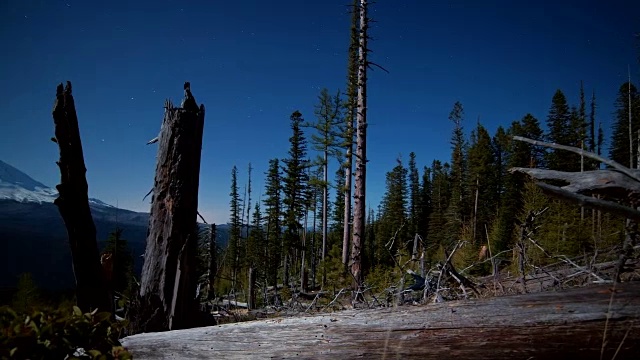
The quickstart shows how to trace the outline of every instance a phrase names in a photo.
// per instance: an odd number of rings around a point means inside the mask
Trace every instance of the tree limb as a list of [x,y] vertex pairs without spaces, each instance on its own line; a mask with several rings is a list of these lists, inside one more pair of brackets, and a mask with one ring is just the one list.
[[570,184],[561,187],[561,189],[576,193],[590,192],[591,193],[605,193],[605,190],[613,190],[621,193],[620,195],[626,198],[630,192],[640,194],[640,182],[634,181],[618,171],[608,170],[598,170],[579,172],[569,172],[532,168],[515,167],[508,170],[512,173],[517,172],[525,173],[538,180],[561,180]]
[[581,206],[594,209],[606,211],[620,215],[630,219],[640,220],[640,211],[612,202],[574,193],[563,189],[559,187],[540,182],[534,183],[541,188],[545,193],[577,203]]
[[628,168],[612,160],[603,157],[594,153],[583,150],[575,147],[540,141],[527,138],[519,136],[514,136],[513,139],[519,141],[521,141],[532,144],[551,148],[569,151],[595,160],[603,163],[610,166],[615,169],[637,181],[640,181],[640,171],[635,171]]

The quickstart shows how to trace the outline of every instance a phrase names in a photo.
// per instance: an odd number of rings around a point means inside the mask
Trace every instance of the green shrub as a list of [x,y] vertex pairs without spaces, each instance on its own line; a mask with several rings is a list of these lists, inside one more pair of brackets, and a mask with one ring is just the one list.
[[110,313],[102,312],[82,313],[78,307],[74,307],[72,312],[60,310],[33,311],[29,314],[20,314],[6,306],[0,308],[0,359],[131,359],[131,355],[120,345],[118,338],[127,322],[112,321]]

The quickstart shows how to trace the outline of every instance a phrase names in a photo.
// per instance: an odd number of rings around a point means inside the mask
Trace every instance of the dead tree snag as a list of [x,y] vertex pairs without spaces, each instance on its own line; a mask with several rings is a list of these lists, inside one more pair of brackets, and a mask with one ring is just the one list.
[[53,202],[58,208],[67,229],[72,258],[74,275],[76,280],[77,306],[84,311],[91,311],[97,308],[101,311],[112,311],[111,300],[104,284],[104,280],[96,238],[96,231],[89,205],[86,171],[78,122],[72,91],[71,83],[67,81],[66,88],[61,84],[57,85],[56,98],[52,114],[55,126],[55,138],[51,139],[59,145],[60,157],[57,163],[60,169],[61,179],[60,184],[56,186],[60,196]]
[[361,0],[358,8],[359,14],[358,57],[357,84],[357,94],[356,137],[357,135],[356,148],[355,185],[354,203],[353,224],[353,237],[351,251],[351,272],[353,276],[355,284],[355,288],[358,289],[362,286],[363,279],[362,270],[362,248],[364,244],[365,227],[366,205],[365,199],[366,191],[365,187],[366,181],[366,164],[367,160],[366,151],[366,137],[367,121],[366,117],[367,105],[366,101],[367,97],[366,91],[367,87],[367,39],[368,21],[366,0]]
[[190,90],[190,85],[187,81],[184,86],[185,96],[180,108],[175,108],[169,99],[165,103],[165,111],[158,142],[159,146],[144,264],[141,277],[140,302],[136,321],[138,331],[162,331],[189,327],[197,307],[195,300],[197,281],[194,273],[195,257],[197,249],[197,214],[199,178],[204,118],[204,105],[198,106]]

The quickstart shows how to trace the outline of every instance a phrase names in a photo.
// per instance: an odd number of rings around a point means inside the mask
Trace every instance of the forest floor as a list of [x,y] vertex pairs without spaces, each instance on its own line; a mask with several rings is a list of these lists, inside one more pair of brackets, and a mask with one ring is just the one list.
[[[265,309],[250,312],[244,309],[217,312],[219,316],[228,316],[215,326],[156,333],[137,334],[123,339],[123,345],[129,349],[136,359],[273,358],[408,358],[505,359],[510,358],[535,359],[559,355],[585,359],[614,359],[636,358],[640,351],[640,280],[640,262],[637,258],[629,260],[623,283],[610,282],[616,262],[611,260],[598,263],[595,256],[590,259],[560,258],[558,263],[534,269],[523,279],[508,273],[474,279],[478,291],[457,290],[454,278],[443,281],[437,294],[418,291],[404,293],[402,305],[384,306],[378,301],[356,304],[338,293],[328,305],[316,306],[313,301],[291,300],[276,311]],[[268,316],[268,318],[254,321],[222,323]]]

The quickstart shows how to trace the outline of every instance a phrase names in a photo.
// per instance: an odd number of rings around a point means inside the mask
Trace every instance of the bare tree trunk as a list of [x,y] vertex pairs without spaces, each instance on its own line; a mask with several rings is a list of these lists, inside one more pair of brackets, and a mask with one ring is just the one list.
[[328,223],[327,219],[328,191],[328,149],[325,148],[324,154],[323,173],[323,192],[322,215],[322,241],[323,251],[322,255],[323,261],[327,254],[327,243]]
[[367,32],[368,28],[367,7],[367,0],[360,0],[359,12],[360,22],[358,57],[357,118],[356,168],[355,179],[354,213],[353,226],[353,236],[351,256],[351,271],[357,288],[361,287],[363,279],[362,272],[362,247],[364,242],[365,230],[366,202],[365,200],[366,191],[365,187],[366,181],[366,133],[367,127],[366,114],[367,110],[366,103],[367,97],[366,93],[367,71]]
[[632,118],[631,105],[632,107],[631,98],[631,84],[630,69],[629,67],[628,76],[628,124],[629,146],[629,168],[632,169],[634,168],[633,163],[633,147],[632,126]]
[[110,295],[106,288],[96,238],[96,230],[90,210],[88,196],[88,184],[86,178],[86,170],[78,123],[72,91],[71,83],[67,81],[66,88],[59,84],[56,90],[56,98],[52,114],[55,126],[55,138],[51,139],[58,144],[60,155],[58,164],[60,170],[61,178],[60,184],[56,186],[60,196],[53,202],[58,208],[67,230],[76,285],[77,304],[80,309],[87,312],[97,308],[101,311],[113,312]]
[[476,176],[476,182],[475,199],[474,204],[473,225],[473,232],[472,236],[473,236],[472,240],[474,245],[476,244],[477,222],[477,211],[478,207],[479,187],[479,178],[480,177]]
[[[351,240],[351,230],[350,222],[351,216],[352,172],[352,139],[349,139],[349,145],[347,148],[346,156],[345,173],[344,205],[343,230],[343,238],[342,261],[346,268],[348,264],[349,254],[349,247]],[[352,130],[347,131],[350,135]],[[352,125],[347,124],[352,129]]]
[[306,252],[307,240],[308,230],[307,232],[308,224],[308,214],[309,210],[307,205],[305,208],[304,225],[302,241],[301,257],[300,276],[300,281],[301,291],[306,291],[306,287],[304,279],[306,273],[305,268],[305,262]]
[[248,287],[247,302],[247,306],[248,310],[255,309],[255,298],[256,294],[255,287],[255,271],[253,267],[250,267],[248,271]]
[[317,257],[316,240],[315,242],[316,236],[317,212],[317,194],[314,189],[314,194],[313,199],[314,203],[313,212],[312,229],[311,250],[312,248],[311,255],[311,270],[312,284],[312,288],[315,288],[316,284],[316,271]]
[[198,106],[190,90],[188,81],[185,85],[185,97],[181,108],[175,108],[169,100],[165,101],[165,114],[159,138],[159,147],[144,265],[142,270],[140,296],[139,330],[144,332],[170,330],[189,327],[194,319],[193,312],[197,307],[195,300],[196,280],[194,270],[197,247],[197,226],[196,219],[198,203],[199,176],[204,118],[205,113],[203,105]]
[[209,278],[208,299],[210,300],[214,297],[215,293],[215,280],[217,273],[217,246],[216,242],[217,230],[215,224],[211,224],[210,233],[210,246],[209,253],[210,257],[209,262]]

